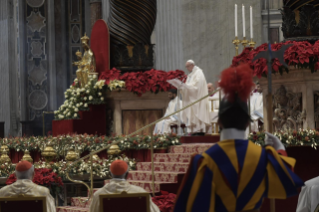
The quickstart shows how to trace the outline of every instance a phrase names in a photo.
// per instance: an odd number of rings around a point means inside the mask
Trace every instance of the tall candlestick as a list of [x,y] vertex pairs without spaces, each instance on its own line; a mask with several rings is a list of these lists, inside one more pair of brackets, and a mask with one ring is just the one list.
[[238,20],[237,13],[237,4],[235,4],[235,37],[238,37],[238,27],[237,18]]
[[246,37],[245,32],[245,7],[246,6],[242,5],[242,14],[243,28],[243,37]]
[[250,38],[253,39],[253,19],[252,10],[252,6],[250,6]]

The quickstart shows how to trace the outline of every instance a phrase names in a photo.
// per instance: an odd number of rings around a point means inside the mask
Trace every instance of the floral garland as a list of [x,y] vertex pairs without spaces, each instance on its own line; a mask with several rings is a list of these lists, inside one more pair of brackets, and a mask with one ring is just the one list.
[[[123,154],[120,156],[111,156],[107,159],[93,159],[93,175],[100,178],[107,179],[111,178],[110,171],[109,173],[111,163],[115,160],[123,160],[127,162],[131,171],[136,169],[136,164],[135,159],[130,159],[126,156]],[[82,176],[87,174],[91,174],[91,167],[89,159],[84,161],[80,161],[73,165],[70,171],[70,174],[74,176]],[[51,168],[54,173],[55,173],[64,180],[67,180],[66,173],[66,169],[69,165],[69,163],[63,160],[60,161],[52,163],[50,163]],[[34,164],[35,168],[43,168],[48,167],[48,163],[44,161],[40,161],[35,163]]]
[[142,72],[128,72],[121,75],[121,71],[114,68],[113,69],[105,71],[100,74],[99,80],[105,80],[105,84],[109,86],[111,80],[121,80],[125,82],[125,88],[129,91],[133,92],[140,96],[144,93],[148,91],[155,93],[162,91],[167,91],[173,87],[166,81],[168,80],[177,78],[185,82],[187,77],[183,71],[179,70],[172,71],[166,72],[161,70],[157,70],[153,69],[148,71]]
[[[43,151],[47,144],[50,139],[57,154],[57,158],[65,157],[68,149],[73,148],[80,154],[86,151],[94,151],[105,147],[113,142],[119,142],[118,146],[122,151],[127,150],[133,149],[137,150],[142,149],[150,149],[151,136],[145,136],[139,135],[131,137],[123,136],[110,137],[102,136],[86,135],[88,134],[80,135],[75,134],[73,135],[63,135],[56,137],[48,136],[50,137],[24,137],[6,138],[0,139],[0,145],[7,145],[9,149],[17,150],[17,152],[26,150],[27,149],[30,151]],[[180,138],[173,134],[169,135],[153,135],[154,143],[153,142],[154,148],[166,148],[173,145],[180,145],[179,139]]]
[[83,87],[82,88],[77,78],[74,81],[73,85],[69,86],[71,87],[65,91],[65,101],[58,110],[54,112],[56,120],[71,119],[78,119],[80,116],[79,111],[85,111],[89,110],[88,105],[94,105],[103,104],[105,103],[104,99],[105,93],[107,89],[112,90],[125,87],[124,81],[116,80],[109,82],[109,86],[105,86],[105,80],[99,80],[94,76],[89,75],[89,80],[88,84]]
[[[295,41],[287,41],[283,43],[271,44],[272,51],[276,51],[280,49],[282,45],[293,44],[292,46],[287,49],[284,54],[284,59],[287,64],[293,66],[300,68],[310,68],[312,73],[319,69],[319,40],[312,44],[307,41],[303,41],[299,42]],[[267,66],[267,62],[265,58],[261,58],[253,62],[252,61],[255,56],[260,52],[268,50],[268,44],[263,44],[258,47],[254,49],[250,47],[245,48],[241,54],[233,58],[232,62],[232,66],[237,66],[241,63],[248,63],[251,67],[255,76],[259,77],[263,76],[267,76],[268,71]],[[278,59],[274,59],[272,62],[272,67],[273,73],[282,73],[290,71],[280,63]]]
[[[315,130],[299,129],[298,131],[293,130],[295,131],[282,132],[284,131],[275,132],[274,135],[278,137],[285,146],[310,146],[315,149],[319,143],[319,131]],[[248,139],[254,142],[258,145],[264,146],[262,145],[266,144],[264,142],[265,136],[265,132],[254,132],[250,134]]]

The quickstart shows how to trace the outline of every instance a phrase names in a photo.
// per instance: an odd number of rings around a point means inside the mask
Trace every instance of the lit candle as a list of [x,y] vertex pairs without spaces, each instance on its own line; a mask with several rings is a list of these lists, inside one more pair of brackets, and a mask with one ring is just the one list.
[[245,7],[246,6],[242,5],[242,14],[243,28],[243,37],[245,38],[246,37],[245,32]]
[[252,10],[252,6],[250,6],[250,36],[252,40],[253,38],[253,19]]
[[238,29],[237,16],[237,4],[235,4],[235,37],[238,37]]

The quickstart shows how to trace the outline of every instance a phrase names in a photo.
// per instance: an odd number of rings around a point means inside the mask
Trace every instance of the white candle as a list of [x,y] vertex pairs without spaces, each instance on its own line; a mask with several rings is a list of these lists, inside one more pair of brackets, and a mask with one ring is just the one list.
[[250,6],[250,36],[252,40],[253,38],[253,19],[252,10],[252,6]]
[[235,37],[238,37],[238,27],[237,18],[238,20],[237,15],[237,4],[235,4]]
[[242,14],[243,28],[243,37],[245,38],[246,37],[245,32],[245,7],[246,6],[242,5]]

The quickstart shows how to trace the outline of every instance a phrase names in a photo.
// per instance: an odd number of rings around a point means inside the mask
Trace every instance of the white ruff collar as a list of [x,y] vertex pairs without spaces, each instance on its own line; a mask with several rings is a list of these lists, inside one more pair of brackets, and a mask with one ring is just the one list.
[[220,141],[227,140],[237,139],[241,139],[242,140],[247,139],[245,133],[245,131],[236,129],[234,128],[230,128],[226,129],[222,129],[222,130],[220,134]]

